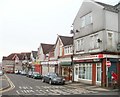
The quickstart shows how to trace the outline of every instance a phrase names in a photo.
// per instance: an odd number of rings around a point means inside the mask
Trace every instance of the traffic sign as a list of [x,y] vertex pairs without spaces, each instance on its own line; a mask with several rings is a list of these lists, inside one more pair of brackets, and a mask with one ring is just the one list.
[[110,67],[111,66],[111,62],[109,61],[106,62],[107,67]]

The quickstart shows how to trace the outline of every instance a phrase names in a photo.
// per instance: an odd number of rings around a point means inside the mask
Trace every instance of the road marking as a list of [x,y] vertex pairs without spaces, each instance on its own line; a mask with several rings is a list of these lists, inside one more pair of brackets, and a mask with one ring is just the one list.
[[15,88],[15,86],[12,82],[7,76],[5,73],[4,75],[8,81],[9,82],[10,88],[6,89],[7,90],[0,91],[0,93],[3,93],[11,90]]
[[65,87],[61,86],[35,86],[34,90],[35,89],[34,91],[33,88],[34,87],[28,86],[19,86],[19,90],[15,91],[19,94],[21,94],[25,95],[30,94],[28,95],[32,94],[31,95],[33,94],[38,95],[61,95],[76,94],[89,93],[89,92],[83,89],[82,90],[80,89],[72,89],[74,88],[70,89],[72,88],[69,89]]
[[16,90],[17,94],[21,94],[17,91],[19,90]]

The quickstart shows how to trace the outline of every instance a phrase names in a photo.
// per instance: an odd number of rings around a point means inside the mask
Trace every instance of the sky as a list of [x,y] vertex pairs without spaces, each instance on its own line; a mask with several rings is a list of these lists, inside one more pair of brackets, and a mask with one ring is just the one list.
[[[57,38],[57,34],[60,35],[67,36],[71,36],[70,34],[71,26],[80,7],[83,1],[84,0],[0,0],[0,63],[1,61],[3,56],[7,56],[12,53],[18,53],[25,52],[36,51],[40,44],[41,43],[48,43],[53,44],[55,43]],[[120,1],[118,0],[94,0],[101,2],[113,5],[117,4]]]

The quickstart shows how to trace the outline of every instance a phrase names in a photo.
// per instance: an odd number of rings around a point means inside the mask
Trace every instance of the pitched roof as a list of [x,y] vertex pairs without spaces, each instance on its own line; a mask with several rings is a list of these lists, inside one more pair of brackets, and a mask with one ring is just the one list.
[[36,60],[37,55],[37,51],[32,51],[33,58],[35,58]]
[[73,44],[73,37],[64,36],[60,36],[59,34],[59,36],[64,46],[71,45]]
[[43,50],[44,55],[45,54],[49,53],[49,52],[53,47],[54,45],[53,44],[49,44],[41,43],[41,46]]
[[118,10],[120,10],[120,1],[119,3],[114,6],[117,7]]
[[100,2],[95,1],[96,3],[101,5],[105,8],[103,9],[114,12],[118,12],[118,10],[116,6],[111,5]]
[[18,60],[22,60],[22,56],[23,57],[20,53],[13,53],[7,56],[3,56],[3,59],[1,60],[15,60],[15,55],[18,55],[16,56],[20,59]]
[[31,59],[31,52],[23,52],[21,53],[23,57],[24,60],[25,58],[26,56],[28,61],[29,60]]

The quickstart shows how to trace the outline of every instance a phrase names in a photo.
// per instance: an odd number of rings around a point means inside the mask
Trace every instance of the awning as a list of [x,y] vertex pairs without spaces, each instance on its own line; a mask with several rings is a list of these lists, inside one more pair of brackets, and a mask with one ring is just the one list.
[[59,64],[62,66],[72,66],[72,63],[70,62],[60,62]]

